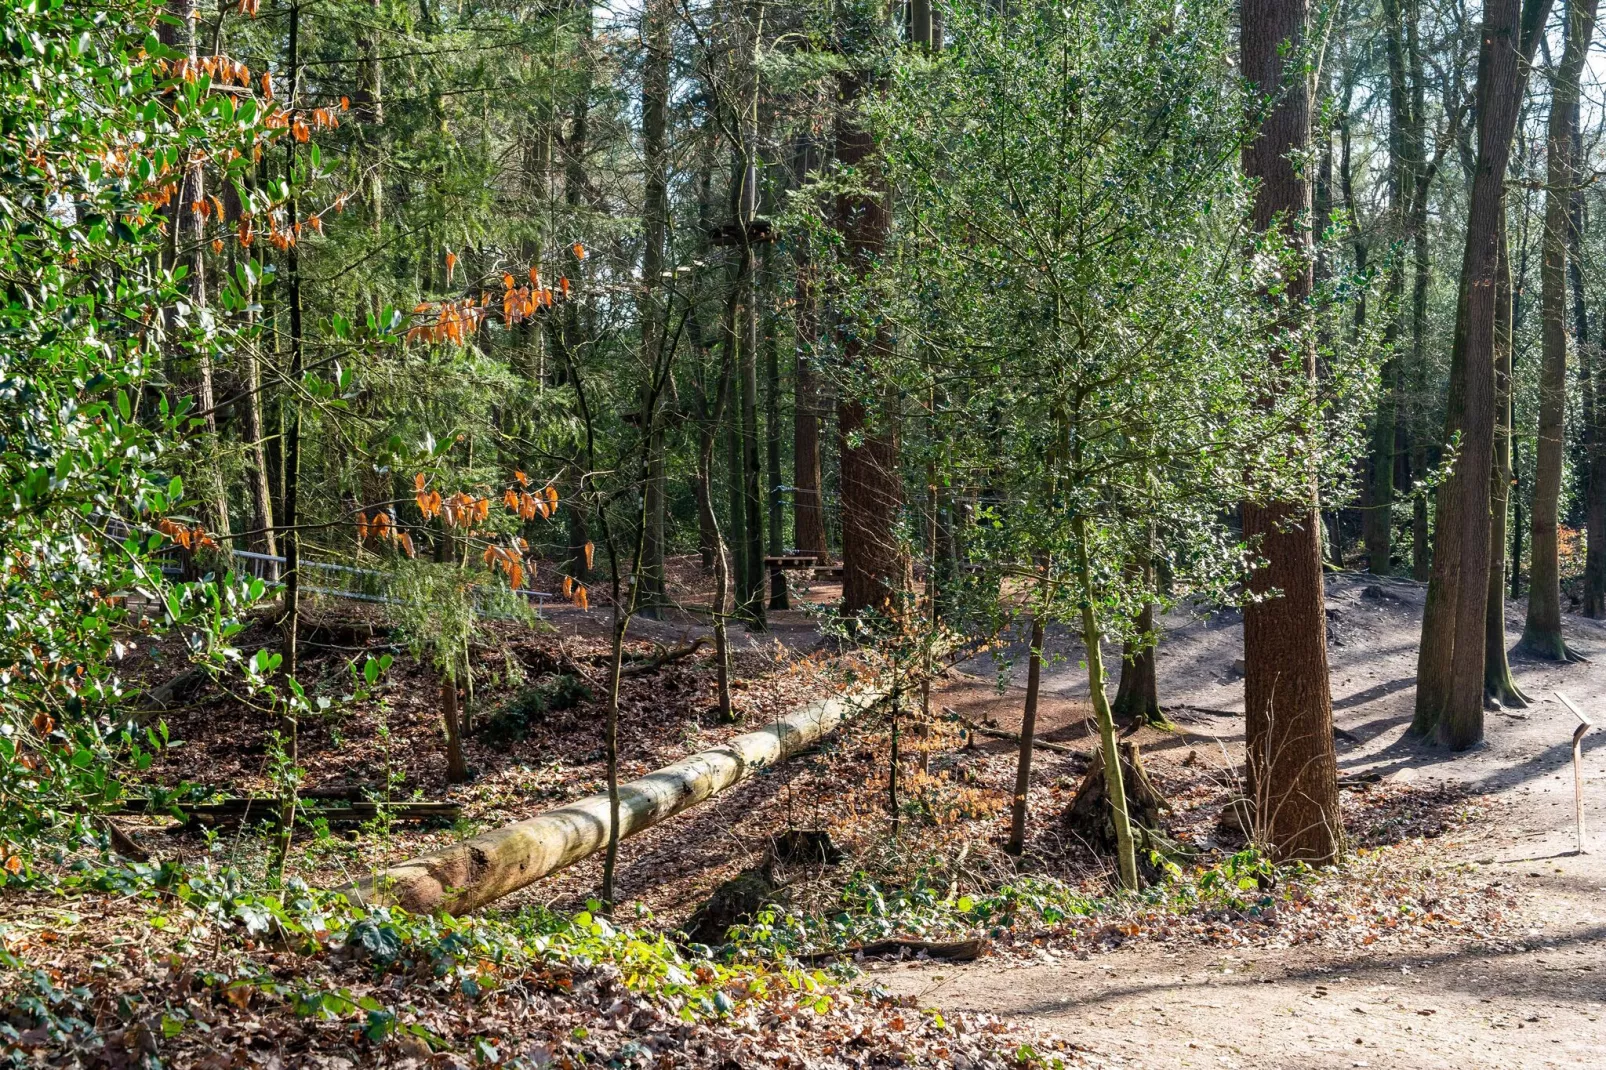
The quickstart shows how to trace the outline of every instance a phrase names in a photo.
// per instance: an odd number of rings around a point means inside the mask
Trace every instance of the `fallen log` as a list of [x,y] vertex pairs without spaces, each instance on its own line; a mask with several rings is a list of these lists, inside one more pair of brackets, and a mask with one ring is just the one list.
[[710,641],[707,637],[699,636],[694,641],[671,648],[658,647],[655,656],[627,663],[622,666],[620,675],[627,677],[655,672],[667,664],[693,656]]
[[[943,712],[955,717],[972,735],[1011,741],[1018,744],[1022,738],[1019,733],[998,729],[976,724],[959,715],[949,707],[943,707]],[[1078,753],[1074,746],[1042,739],[1034,736],[1033,743],[1034,748],[1061,753],[1074,754]]]
[[[345,890],[353,900],[373,904],[397,904],[414,913],[467,913],[581,860],[604,847],[608,840],[609,804],[607,793],[597,793],[534,817],[472,837],[437,852],[399,863]],[[674,816],[766,768],[800,753],[844,721],[876,705],[890,693],[890,687],[871,685],[810,704],[757,730],[620,786],[620,839],[627,838]]]

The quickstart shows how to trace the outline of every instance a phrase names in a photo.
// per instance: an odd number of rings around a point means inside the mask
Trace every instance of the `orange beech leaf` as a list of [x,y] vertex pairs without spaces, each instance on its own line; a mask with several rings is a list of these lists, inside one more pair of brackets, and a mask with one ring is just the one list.
[[549,506],[555,508],[558,503],[558,494],[554,486],[548,485],[544,490],[544,496]]
[[576,591],[575,602],[583,611],[589,611],[589,601],[587,588],[583,586],[579,586]]
[[571,576],[565,575],[562,580],[561,589],[562,596],[567,599],[571,597],[574,589],[574,582]]
[[414,481],[415,490],[421,492],[423,491],[427,483],[427,479],[424,473],[420,472],[415,474]]
[[356,515],[356,526],[359,544],[365,543],[369,536],[369,526],[368,519],[365,513],[359,511]]
[[539,286],[540,276],[539,268],[531,267],[528,271],[528,276],[532,287]]
[[447,282],[450,286],[455,268],[458,258],[455,253],[450,251],[445,254],[445,262],[447,269]]
[[475,503],[474,510],[475,517],[478,521],[483,522],[488,519],[490,504],[489,499],[480,499]]
[[526,474],[516,469],[514,473],[515,478],[520,484],[522,486],[528,486],[528,478]]
[[261,86],[263,95],[266,100],[271,101],[274,99],[274,93],[272,76],[271,72],[264,72],[261,77]]
[[221,254],[224,250],[224,241],[220,238],[214,238],[211,244],[214,254]]
[[594,567],[594,543],[589,541],[584,546],[584,554],[588,571]]
[[562,296],[566,299],[569,295],[570,289],[570,284],[567,277],[560,277],[559,283]]
[[512,290],[514,286],[514,277],[510,274],[504,273],[502,280],[505,289]]
[[526,540],[522,537],[516,537],[515,542],[521,552],[527,552],[529,548]]
[[400,534],[398,541],[406,555],[410,560],[416,556],[413,541],[408,533],[404,532]]
[[572,250],[577,260],[585,260],[587,252],[584,246],[581,242],[575,242],[572,246]]

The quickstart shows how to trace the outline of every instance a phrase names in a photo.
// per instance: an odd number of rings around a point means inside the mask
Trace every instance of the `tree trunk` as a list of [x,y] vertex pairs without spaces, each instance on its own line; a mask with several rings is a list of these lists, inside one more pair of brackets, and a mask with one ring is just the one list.
[[1459,751],[1482,740],[1488,576],[1490,564],[1490,489],[1495,417],[1495,311],[1504,182],[1527,69],[1551,0],[1491,0],[1485,6],[1477,85],[1478,148],[1468,215],[1446,421],[1447,438],[1459,431],[1460,445],[1454,469],[1439,489],[1434,551],[1420,648],[1414,732],[1435,734],[1439,741]]
[[[1323,572],[1314,480],[1307,497],[1291,503],[1243,503],[1243,530],[1267,562],[1250,576],[1250,589],[1261,595],[1277,589],[1282,596],[1254,601],[1245,608],[1245,688],[1249,786],[1275,857],[1325,863],[1337,857],[1342,839],[1328,681]],[[1260,123],[1259,134],[1242,150],[1245,173],[1258,182],[1253,209],[1253,225],[1262,232],[1278,224],[1301,252],[1310,252],[1310,187],[1297,165],[1310,141],[1310,90],[1291,59],[1302,48],[1308,21],[1307,0],[1241,0],[1242,72],[1261,97],[1274,102]],[[1311,274],[1307,267],[1288,279],[1288,299],[1297,309],[1311,291]],[[1308,342],[1279,358],[1314,378],[1315,356]]]
[[[903,504],[903,490],[898,467],[898,440],[891,407],[878,404],[883,398],[873,385],[861,385],[858,390],[845,389],[838,399],[838,433],[840,468],[843,572],[843,613],[852,614],[868,609],[886,610],[891,597],[909,587],[908,565],[895,529]],[[871,133],[860,125],[855,112],[860,99],[873,88],[869,71],[854,69],[840,76],[836,157],[841,165],[867,177],[875,192],[869,195],[847,192],[836,195],[836,224],[843,237],[850,272],[859,277],[867,276],[883,251],[891,222],[889,195],[876,175],[874,142]],[[866,340],[864,324],[843,320],[841,347],[844,363],[853,371],[879,362],[866,354],[885,355],[892,343],[882,327],[872,327]]]
[[[781,449],[780,395],[781,391],[776,317],[773,312],[775,286],[768,250],[764,253],[762,273],[764,301],[763,325],[765,382],[765,416],[766,472],[768,514],[766,527],[768,555],[780,556],[784,551],[782,490],[783,480]],[[790,609],[786,575],[778,568],[770,573],[769,609],[781,611]]]
[[[821,496],[822,476],[819,433],[820,401],[813,361],[818,338],[819,315],[813,270],[800,244],[796,274],[796,351],[794,389],[794,531],[796,548],[801,552],[814,554],[821,565],[827,563],[828,555]],[[812,169],[812,147],[799,151],[801,175]]]
[[[648,370],[658,367],[659,350],[666,342],[667,313],[661,302],[669,215],[667,130],[674,8],[670,0],[653,0],[645,6],[643,33],[646,45],[642,90],[642,139],[644,158],[642,289],[640,304],[642,366]],[[643,615],[656,618],[665,599],[665,523],[667,488],[664,433],[655,423],[647,447],[644,523],[644,547],[639,594]]]
[[1496,390],[1495,399],[1496,421],[1491,481],[1490,566],[1488,571],[1485,628],[1485,693],[1498,704],[1525,708],[1527,700],[1513,680],[1507,655],[1505,625],[1505,540],[1511,477],[1511,459],[1513,332],[1512,282],[1506,241],[1502,224],[1496,294]]
[[741,489],[744,517],[746,523],[740,612],[751,630],[762,631],[766,629],[764,545],[764,505],[759,445],[757,368],[758,358],[758,296],[757,273],[750,268],[745,273],[743,320],[743,343],[740,349],[740,403]]
[[[284,466],[282,519],[284,532],[285,582],[282,667],[286,678],[294,678],[297,672],[300,597],[299,568],[301,541],[298,525],[301,456],[302,406],[293,389],[283,393],[289,400],[288,424],[284,432]],[[299,384],[304,373],[303,305],[298,243],[292,241],[286,251],[289,321],[290,362],[285,381],[290,384]],[[299,7],[292,6],[288,20],[288,51],[289,83],[286,107],[295,108],[299,89]],[[299,190],[294,180],[297,152],[295,139],[286,139],[286,175],[290,179],[286,221],[293,234],[300,227]]]
[[[1392,570],[1392,511],[1394,499],[1395,452],[1402,392],[1402,360],[1391,354],[1381,371],[1381,389],[1371,429],[1370,476],[1363,532],[1370,572],[1383,574]],[[1409,144],[1412,121],[1407,81],[1406,41],[1399,0],[1383,0],[1389,91],[1389,160],[1388,183],[1390,224],[1403,235],[1406,230],[1416,175]],[[1385,348],[1395,354],[1402,320],[1405,272],[1403,261],[1389,266],[1385,289]]]
[[1099,625],[1095,608],[1096,603],[1088,552],[1088,525],[1085,517],[1077,516],[1073,523],[1076,545],[1077,571],[1081,579],[1081,633],[1084,644],[1091,699],[1100,736],[1101,751],[1105,757],[1106,785],[1116,839],[1119,881],[1124,889],[1136,890],[1139,884],[1135,848],[1113,717],[1107,698],[1101,651],[1102,630]]
[[1567,661],[1576,658],[1562,637],[1559,544],[1559,508],[1566,442],[1567,336],[1566,324],[1568,239],[1577,174],[1573,153],[1578,125],[1580,77],[1594,30],[1598,0],[1568,0],[1564,51],[1553,84],[1547,143],[1548,170],[1542,243],[1542,362],[1540,374],[1538,436],[1531,525],[1529,594],[1525,627],[1519,646],[1527,653],[1546,660]]
[[450,784],[466,783],[469,778],[462,742],[459,714],[457,683],[451,674],[443,674],[441,681],[441,711],[446,740],[447,760],[446,780]]
[[1123,643],[1123,664],[1113,709],[1114,716],[1132,725],[1149,725],[1164,727],[1169,724],[1159,704],[1156,659],[1158,637],[1154,629],[1154,606],[1149,602],[1140,612],[1133,624],[1142,637]]
[[1028,812],[1028,800],[1032,755],[1041,678],[1042,649],[1044,644],[1044,622],[1041,614],[1034,614],[1030,643],[1027,686],[1023,708],[1023,716],[1012,810],[1011,831],[1006,850],[1013,855],[1021,855],[1024,850]]
[[1606,617],[1606,411],[1601,402],[1600,392],[1603,385],[1601,347],[1581,340],[1580,344],[1583,385],[1583,410],[1587,456],[1586,517],[1586,557],[1583,581],[1583,613],[1594,620]]

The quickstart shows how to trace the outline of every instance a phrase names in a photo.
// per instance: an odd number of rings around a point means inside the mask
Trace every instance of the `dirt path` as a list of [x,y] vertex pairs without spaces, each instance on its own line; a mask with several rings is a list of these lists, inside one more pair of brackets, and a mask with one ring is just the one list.
[[[1519,683],[1535,701],[1528,711],[1489,714],[1487,745],[1457,756],[1406,737],[1414,697],[1414,662],[1423,595],[1420,585],[1343,576],[1331,580],[1328,597],[1336,724],[1355,738],[1339,748],[1343,772],[1374,770],[1394,778],[1455,781],[1500,799],[1498,824],[1475,826],[1436,847],[1445,862],[1465,862],[1470,880],[1503,882],[1519,902],[1506,941],[1383,951],[1244,947],[1229,953],[1193,945],[1127,947],[1085,960],[1043,952],[1034,964],[984,960],[972,966],[904,965],[880,968],[876,981],[937,1007],[1001,1014],[1085,1047],[1090,1061],[1145,1067],[1406,1067],[1439,1068],[1577,1067],[1606,1065],[1606,765],[1606,729],[1586,741],[1585,760],[1589,855],[1575,853],[1570,738],[1576,721],[1551,694],[1558,688],[1606,722],[1606,627],[1570,617],[1568,635],[1593,664],[1564,666],[1513,658]],[[1230,667],[1241,654],[1241,626],[1230,615],[1205,621],[1172,619],[1159,666],[1164,696],[1215,711],[1242,710],[1242,686]],[[1058,649],[1068,657],[1048,673],[1047,685],[1069,698],[1083,693],[1075,644],[1061,639]],[[1190,732],[1212,731],[1228,743],[1242,739],[1242,719],[1216,713],[1190,718]],[[1511,635],[1520,634],[1520,614],[1512,612]]]

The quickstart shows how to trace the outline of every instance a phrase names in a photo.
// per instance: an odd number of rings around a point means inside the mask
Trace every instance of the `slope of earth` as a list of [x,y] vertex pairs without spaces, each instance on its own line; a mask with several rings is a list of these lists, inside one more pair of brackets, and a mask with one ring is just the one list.
[[[1576,854],[1570,743],[1576,720],[1553,696],[1558,687],[1586,709],[1606,712],[1606,664],[1554,665],[1513,655],[1514,674],[1533,702],[1529,709],[1488,713],[1486,744],[1458,755],[1408,737],[1424,587],[1407,582],[1337,574],[1328,586],[1332,685],[1342,773],[1382,773],[1385,783],[1468,792],[1493,799],[1494,820],[1469,824],[1391,860],[1389,865],[1451,868],[1507,910],[1493,936],[1346,942],[1339,931],[1316,943],[1248,939],[1227,948],[1190,937],[1106,943],[1060,954],[1046,947],[1027,960],[995,958],[964,967],[907,964],[880,968],[876,979],[888,989],[949,1010],[983,1011],[1071,1040],[1112,1063],[1148,1067],[1369,1067],[1476,1068],[1596,1066],[1606,1048],[1606,776],[1606,732],[1586,737],[1583,753],[1588,854]],[[1241,655],[1242,629],[1234,614],[1198,619],[1172,614],[1158,660],[1162,691],[1192,736],[1216,736],[1225,754],[1242,745],[1242,685],[1232,666]],[[1085,696],[1077,644],[1058,636],[1049,647],[1063,659],[1045,671],[1045,685],[1059,699]],[[1606,628],[1583,618],[1567,618],[1569,640],[1587,656],[1606,655]],[[969,668],[1012,680],[1012,669],[982,659]],[[1509,610],[1510,635],[1521,632],[1521,605]]]

